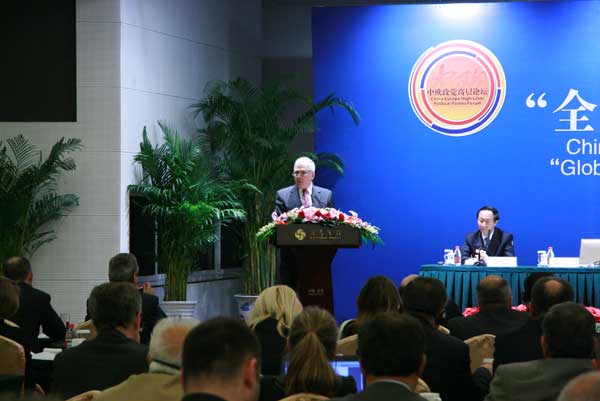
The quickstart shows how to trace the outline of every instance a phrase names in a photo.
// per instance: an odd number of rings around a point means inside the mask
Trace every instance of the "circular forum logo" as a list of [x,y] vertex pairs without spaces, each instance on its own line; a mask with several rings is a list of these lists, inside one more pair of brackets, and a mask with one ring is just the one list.
[[420,120],[429,128],[441,134],[454,137],[471,135],[485,128],[495,119],[502,107],[506,91],[506,82],[504,72],[498,60],[490,50],[475,42],[463,40],[453,40],[438,44],[423,53],[413,67],[409,82],[409,97],[412,108]]

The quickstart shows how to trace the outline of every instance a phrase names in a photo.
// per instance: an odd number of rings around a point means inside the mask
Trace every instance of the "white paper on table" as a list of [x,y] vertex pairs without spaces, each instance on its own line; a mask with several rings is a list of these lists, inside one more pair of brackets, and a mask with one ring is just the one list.
[[56,353],[45,352],[41,352],[36,354],[32,353],[32,359],[35,360],[48,361],[52,361],[55,359]]

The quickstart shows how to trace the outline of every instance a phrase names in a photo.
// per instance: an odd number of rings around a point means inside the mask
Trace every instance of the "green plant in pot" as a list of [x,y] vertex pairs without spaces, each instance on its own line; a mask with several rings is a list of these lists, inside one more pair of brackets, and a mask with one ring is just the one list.
[[73,138],[69,139],[62,138],[53,145],[45,160],[42,156],[42,152],[21,135],[6,140],[8,147],[0,141],[0,261],[6,260],[8,257],[17,255],[29,257],[35,253],[40,247],[56,238],[56,231],[49,228],[49,224],[62,218],[69,210],[78,205],[78,197],[73,194],[61,194],[57,192],[60,178],[63,172],[75,170],[77,164],[67,155],[82,148],[80,139]]
[[[294,160],[298,155],[291,154],[290,149],[293,140],[300,135],[314,131],[314,117],[320,110],[341,108],[349,114],[355,123],[359,122],[359,115],[351,104],[332,94],[315,103],[309,98],[279,82],[269,83],[258,89],[245,79],[238,79],[227,82],[219,81],[210,82],[205,89],[205,98],[194,106],[199,114],[203,116],[206,126],[202,131],[212,151],[221,158],[221,166],[230,179],[245,180],[260,190],[242,192],[242,201],[248,219],[241,229],[241,239],[244,252],[244,293],[257,294],[274,283],[276,253],[274,247],[268,243],[257,239],[256,234],[261,227],[270,221],[275,207],[275,190],[291,184],[290,174]],[[321,167],[331,167],[342,173],[342,162],[336,155],[324,154],[307,154]]]
[[217,224],[226,225],[233,221],[243,221],[246,215],[238,198],[237,191],[249,187],[240,181],[223,181],[214,175],[209,155],[203,152],[199,143],[179,136],[163,123],[158,122],[163,134],[164,144],[154,146],[150,143],[145,127],[139,153],[133,158],[141,167],[142,177],[140,183],[129,186],[129,191],[134,194],[143,206],[142,212],[155,219],[158,239],[158,258],[166,273],[165,294],[165,301],[186,301],[187,278],[191,267],[198,256],[217,240],[216,234]]

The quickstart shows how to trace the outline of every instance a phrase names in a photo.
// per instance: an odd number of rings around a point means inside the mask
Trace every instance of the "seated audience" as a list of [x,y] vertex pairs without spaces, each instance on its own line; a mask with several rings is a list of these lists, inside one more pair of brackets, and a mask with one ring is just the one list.
[[342,328],[341,339],[358,333],[358,328],[367,321],[372,318],[378,313],[385,312],[401,312],[402,305],[398,290],[393,282],[388,278],[384,276],[375,276],[368,279],[368,280],[362,288],[357,298],[356,303],[358,312],[356,319],[349,322]]
[[276,285],[266,289],[260,294],[250,315],[248,324],[258,338],[261,345],[261,373],[268,375],[277,375],[281,373],[282,369],[282,362],[289,330],[293,320],[298,314],[302,312],[302,306],[294,290],[287,286],[283,285]]
[[595,401],[600,400],[600,372],[596,371],[584,373],[571,380],[563,389],[558,397],[557,401]]
[[491,275],[484,278],[478,283],[476,291],[479,309],[479,313],[471,316],[454,318],[449,321],[447,327],[450,331],[450,334],[464,341],[465,340],[478,335],[487,334],[499,335],[516,329],[520,327],[529,319],[529,314],[512,310],[512,296],[510,287],[507,281],[500,276]]
[[98,332],[97,337],[78,346],[64,350],[55,357],[54,364],[52,391],[58,395],[69,398],[90,390],[103,390],[120,383],[133,374],[145,373],[148,369],[147,358],[148,350],[146,346],[139,344],[139,332],[141,321],[141,297],[136,288],[129,283],[118,282],[99,285],[93,289],[88,302],[89,312]]
[[438,331],[437,323],[446,301],[446,291],[442,281],[433,278],[417,277],[408,284],[404,291],[404,306],[407,312],[417,318],[424,328],[427,362],[422,378],[428,385],[432,391],[440,394],[443,401],[450,401],[479,400],[482,396],[471,375],[469,349],[467,345],[456,338]]
[[300,393],[309,393],[322,395],[327,397],[340,396],[356,392],[356,384],[352,376],[344,377],[336,375],[330,364],[335,355],[338,331],[335,320],[330,313],[317,307],[312,306],[304,309],[304,311],[294,319],[288,338],[288,363],[286,376],[278,376],[275,380],[264,380],[260,396],[260,401],[272,401],[279,400],[287,396]]
[[[25,357],[25,374],[24,383],[26,388],[31,389],[35,388],[35,385],[32,373],[31,364],[31,355],[29,347],[25,334],[21,328],[8,324],[5,320],[13,317],[19,308],[19,288],[16,283],[9,279],[4,277],[0,277],[0,335],[16,342],[23,346]],[[0,363],[5,362],[0,360]]]
[[182,379],[185,396],[182,401],[256,401],[259,390],[260,356],[260,346],[255,336],[247,325],[239,319],[219,318],[214,318],[203,323],[194,328],[188,335],[184,344],[183,355]]
[[146,401],[180,401],[183,396],[183,392],[179,376],[181,367],[182,353],[184,341],[187,335],[199,322],[194,319],[165,318],[159,321],[154,328],[149,346],[149,355],[150,363],[149,372],[131,376],[123,382],[115,386],[102,391],[100,395],[94,398],[94,401],[130,401],[133,395],[138,399]]
[[[461,316],[461,313],[456,302],[452,299],[448,298],[445,305],[441,315],[438,319],[438,325],[446,326],[448,321],[453,318]],[[416,274],[410,274],[402,280],[398,289],[401,299],[404,297],[403,293],[406,286],[410,282],[420,276]]]
[[19,309],[16,314],[11,320],[15,322],[23,331],[25,335],[25,341],[29,344],[29,348],[35,353],[41,352],[42,348],[38,341],[38,337],[41,327],[43,332],[48,336],[51,342],[65,341],[66,327],[52,306],[50,295],[32,286],[33,276],[30,263],[26,258],[18,256],[10,258],[4,262],[4,275],[8,278],[18,283],[20,291]]
[[407,314],[386,313],[378,315],[361,326],[359,333],[359,344],[360,364],[365,378],[366,388],[362,393],[348,395],[338,399],[346,401],[371,400],[375,401],[386,400],[415,401],[424,400],[414,392],[419,378],[424,370],[426,362],[425,353],[425,337],[423,329],[419,321]]
[[595,369],[592,361],[595,339],[595,322],[592,316],[584,307],[573,302],[565,302],[553,306],[545,316],[542,323],[543,331],[541,342],[544,359],[501,365],[495,372],[486,401],[529,401],[554,400],[568,381],[580,374]]
[[523,326],[511,332],[497,336],[495,340],[494,365],[494,370],[500,365],[509,363],[529,361],[542,358],[543,356],[540,340],[542,333],[542,320],[544,316],[551,307],[559,303],[574,300],[574,294],[572,286],[566,281],[562,279],[554,277],[541,277],[533,286],[531,293],[531,301],[528,306],[531,317]]

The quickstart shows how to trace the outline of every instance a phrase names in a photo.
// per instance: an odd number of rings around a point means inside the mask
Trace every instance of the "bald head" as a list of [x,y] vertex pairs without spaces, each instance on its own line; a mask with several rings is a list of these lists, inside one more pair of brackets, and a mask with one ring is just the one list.
[[182,354],[184,341],[187,335],[199,322],[195,319],[166,318],[159,321],[153,329],[152,336],[149,346],[149,356],[151,360],[149,371],[153,373],[159,373],[178,374],[182,363]]
[[512,301],[512,296],[510,288],[507,281],[502,277],[494,275],[490,275],[482,279],[478,284],[476,289],[479,308],[483,311],[488,310],[507,309],[511,307]]
[[600,372],[596,371],[584,373],[571,380],[563,389],[558,397],[557,401],[595,401],[600,400]]
[[555,277],[543,277],[534,284],[532,291],[530,312],[534,318],[542,318],[549,310],[554,305],[564,302],[574,301],[574,292],[571,284],[563,279]]

